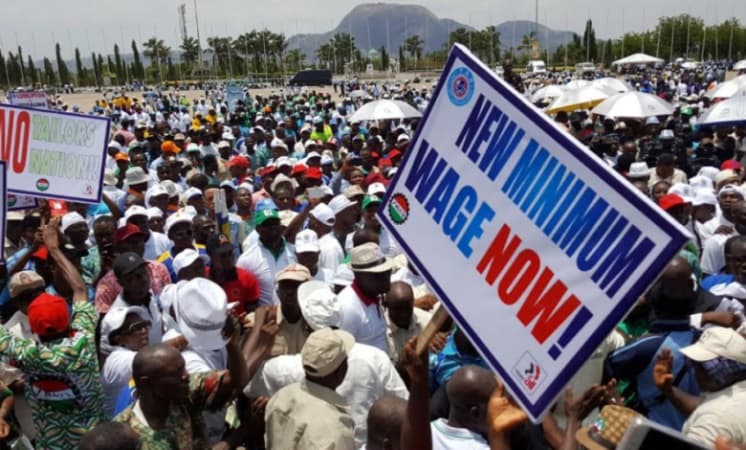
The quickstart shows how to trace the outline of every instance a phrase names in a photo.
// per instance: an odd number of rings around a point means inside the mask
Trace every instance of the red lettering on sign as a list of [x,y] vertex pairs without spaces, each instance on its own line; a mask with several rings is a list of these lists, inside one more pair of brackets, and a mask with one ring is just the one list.
[[547,287],[554,276],[552,270],[546,267],[534,285],[530,293],[518,311],[517,317],[526,327],[536,320],[532,334],[541,344],[580,306],[580,302],[575,295],[570,295],[564,302],[560,302],[567,291],[567,286],[558,278],[547,291]]
[[28,147],[30,132],[30,114],[26,111],[20,111],[16,118],[16,111],[10,110],[0,109],[0,159],[9,163],[13,171],[17,173],[22,173],[25,169],[28,152]]
[[566,284],[561,280],[556,278],[554,272],[548,267],[542,268],[541,258],[537,252],[528,248],[518,251],[523,239],[514,234],[508,225],[504,223],[476,267],[477,271],[484,275],[486,282],[491,286],[497,283],[497,296],[505,305],[513,305],[522,302],[516,314],[517,318],[527,328],[533,323],[532,335],[541,344],[556,331],[578,308],[582,303],[573,293],[564,298],[568,292]]

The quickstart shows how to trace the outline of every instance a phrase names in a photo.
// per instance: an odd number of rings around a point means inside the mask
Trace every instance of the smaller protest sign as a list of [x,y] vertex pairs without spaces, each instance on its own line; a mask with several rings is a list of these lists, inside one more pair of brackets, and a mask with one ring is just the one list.
[[[2,194],[3,198],[7,198],[6,183],[6,163],[1,161],[0,162],[0,193]],[[0,210],[0,214],[2,214],[2,217],[0,217],[0,232],[2,236],[6,236],[6,221],[7,201]],[[0,260],[5,261],[4,249],[4,245],[0,250]]]
[[245,100],[245,94],[242,87],[239,85],[231,84],[226,87],[226,101],[228,105],[230,112],[234,112],[238,102]]
[[7,162],[7,177],[8,189],[12,194],[36,197],[54,198],[89,203],[97,203],[101,201],[102,182],[110,123],[109,118],[45,110],[20,106],[0,105],[0,159]]
[[28,92],[16,91],[8,92],[8,102],[13,105],[34,107],[41,108],[46,108],[48,107],[46,91],[34,91]]
[[7,210],[10,211],[23,210],[36,208],[38,206],[38,202],[36,198],[31,196],[8,194],[6,197]]

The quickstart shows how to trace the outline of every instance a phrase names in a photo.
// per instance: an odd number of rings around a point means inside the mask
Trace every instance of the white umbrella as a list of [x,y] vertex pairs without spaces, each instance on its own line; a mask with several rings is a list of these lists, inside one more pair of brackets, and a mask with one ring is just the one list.
[[605,100],[592,110],[593,113],[605,116],[624,118],[638,118],[640,119],[653,116],[663,116],[673,114],[673,106],[664,100],[654,95],[635,91],[615,95]]
[[742,60],[741,60],[734,64],[733,69],[735,71],[746,70],[746,59]]
[[349,97],[354,98],[358,98],[367,97],[371,95],[366,91],[361,89],[360,89],[352,91],[349,93]]
[[552,102],[544,111],[549,114],[553,114],[562,111],[569,112],[581,109],[588,109],[592,108],[612,95],[612,93],[604,89],[593,86],[586,86],[578,89],[571,90],[567,90],[559,97]]
[[607,77],[598,79],[592,81],[592,85],[599,87],[605,88],[612,91],[619,93],[624,93],[629,92],[634,90],[628,83],[622,80],[616,78],[610,77]]
[[746,88],[746,75],[741,75],[741,76],[719,84],[705,94],[705,96],[712,99],[719,98],[730,98],[740,90]]
[[573,80],[565,84],[564,87],[569,90],[582,88],[583,87],[590,85],[591,83],[590,81],[581,79],[576,79],[578,80]]
[[612,61],[612,65],[625,65],[630,64],[634,65],[641,64],[652,64],[661,63],[665,61],[663,59],[654,57],[643,53],[636,53],[620,59],[613,62]]
[[383,120],[413,118],[418,118],[423,115],[416,109],[403,101],[393,100],[378,100],[364,104],[350,117],[349,121],[351,122]]
[[531,101],[534,103],[549,99],[554,99],[560,96],[565,91],[564,87],[558,85],[550,84],[551,85],[546,85],[536,90],[531,97]]
[[701,125],[718,126],[733,126],[746,124],[746,90],[742,90],[729,99],[719,102],[703,113],[697,123]]

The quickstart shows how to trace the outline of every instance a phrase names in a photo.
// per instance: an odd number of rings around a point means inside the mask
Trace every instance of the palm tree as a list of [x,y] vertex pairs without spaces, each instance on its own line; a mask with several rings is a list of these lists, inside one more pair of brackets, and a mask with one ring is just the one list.
[[196,62],[199,56],[199,43],[196,38],[192,37],[186,37],[183,41],[180,46],[181,52],[181,59],[186,63],[192,63]]
[[170,48],[166,46],[163,40],[153,37],[143,44],[145,48],[143,54],[151,60],[151,65],[159,65],[157,66],[165,65],[170,53]]
[[416,62],[421,56],[424,42],[422,40],[419,35],[414,35],[407,38],[404,43],[404,47],[411,57],[415,58],[415,65],[416,67]]
[[533,47],[533,45],[535,38],[535,33],[536,32],[532,31],[522,37],[521,44],[516,49],[520,51],[526,51],[527,54]]

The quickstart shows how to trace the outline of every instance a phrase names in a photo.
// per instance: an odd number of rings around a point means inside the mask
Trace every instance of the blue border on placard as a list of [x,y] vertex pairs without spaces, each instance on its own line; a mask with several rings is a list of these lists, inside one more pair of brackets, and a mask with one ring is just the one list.
[[7,103],[0,103],[1,106],[43,113],[48,114],[52,114],[99,120],[106,122],[106,130],[104,146],[102,150],[102,158],[101,165],[97,187],[97,193],[96,200],[71,196],[55,195],[51,195],[38,192],[26,191],[18,189],[10,189],[10,193],[25,195],[37,198],[48,198],[92,204],[96,204],[101,202],[103,193],[103,181],[109,137],[111,126],[111,122],[110,118],[69,112],[65,112],[31,107],[14,105]]
[[[2,175],[2,197],[3,201],[2,210],[2,220],[0,220],[0,232],[2,237],[6,237],[7,210],[7,166],[5,161],[0,161],[0,172]],[[5,263],[4,245],[0,252],[0,259]]]
[[[531,401],[509,374],[510,368],[504,368],[488,350],[484,343],[464,319],[456,307],[399,233],[396,226],[387,216],[385,207],[379,208],[378,217],[399,243],[457,322],[490,365],[500,376],[513,395],[519,399],[535,423],[548,409],[572,377],[588,359],[593,352],[633,306],[640,295],[650,286],[677,251],[685,245],[689,238],[670,222],[664,219],[651,202],[645,200],[636,194],[602,164],[600,160],[568,135],[554,127],[546,115],[520,98],[510,87],[475,61],[471,60],[461,46],[456,44],[451,51],[431,100],[422,119],[423,123],[427,121],[454,65],[458,59],[468,67],[559,144],[564,149],[616,191],[671,237],[671,241],[660,253],[640,279],[638,284],[628,292],[575,355],[536,401]],[[383,205],[388,205],[403,172],[398,170],[384,196]],[[410,148],[418,141],[422,127],[413,136]],[[412,152],[407,151],[404,155],[402,166],[406,164]]]

